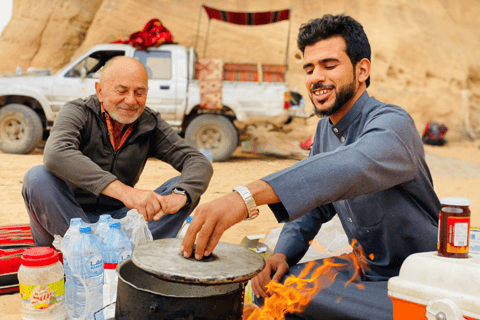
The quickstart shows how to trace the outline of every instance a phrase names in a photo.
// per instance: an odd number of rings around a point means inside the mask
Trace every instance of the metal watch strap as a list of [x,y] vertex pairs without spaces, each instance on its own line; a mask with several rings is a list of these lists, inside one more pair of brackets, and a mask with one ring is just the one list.
[[190,202],[190,198],[188,194],[185,190],[178,188],[175,187],[172,191],[172,193],[184,195],[186,196],[187,200],[184,206],[185,206],[189,205],[191,201]]
[[248,188],[244,186],[240,185],[232,189],[235,191],[242,197],[244,201],[247,208],[248,213],[248,217],[244,220],[252,220],[256,218],[259,214],[259,210],[257,207],[254,199]]

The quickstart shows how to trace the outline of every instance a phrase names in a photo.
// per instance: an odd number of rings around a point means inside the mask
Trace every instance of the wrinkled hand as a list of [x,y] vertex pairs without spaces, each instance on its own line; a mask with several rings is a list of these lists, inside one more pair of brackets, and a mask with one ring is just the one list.
[[[289,268],[286,256],[280,253],[275,253],[275,254],[266,259],[265,262],[266,264],[264,269],[252,279],[252,287],[253,291],[257,297],[267,298],[272,295],[272,292],[266,292],[266,285],[271,281],[280,282],[284,275],[288,272]],[[274,272],[273,278],[271,276],[272,272]]]
[[175,213],[186,204],[187,198],[185,195],[175,194],[171,194],[166,196],[162,196],[152,191],[131,188],[125,195],[123,202],[128,208],[135,209],[143,216],[147,222],[153,219],[158,221],[164,214],[173,214]]
[[144,217],[146,221],[150,221],[153,217],[162,211],[161,196],[152,191],[133,188],[128,188],[120,200],[125,204],[125,206],[131,209],[135,209]]
[[176,213],[183,207],[184,207],[187,201],[188,200],[186,195],[179,194],[172,194],[165,196],[159,196],[160,201],[162,210],[156,214],[153,218],[155,221],[160,219],[164,214],[172,214]]
[[166,196],[162,196],[152,191],[139,189],[128,186],[117,180],[115,180],[106,187],[101,193],[119,200],[123,202],[125,206],[131,209],[136,209],[144,218],[147,222],[153,219],[158,220],[165,214],[174,214],[187,203],[187,196],[179,194],[171,194]]
[[248,215],[246,206],[240,195],[236,191],[225,196],[205,204],[198,206],[193,216],[192,221],[182,242],[180,250],[185,257],[189,258],[192,253],[195,240],[197,240],[195,251],[195,259],[200,260],[204,255],[209,256],[213,251],[225,230],[238,223],[246,219]]

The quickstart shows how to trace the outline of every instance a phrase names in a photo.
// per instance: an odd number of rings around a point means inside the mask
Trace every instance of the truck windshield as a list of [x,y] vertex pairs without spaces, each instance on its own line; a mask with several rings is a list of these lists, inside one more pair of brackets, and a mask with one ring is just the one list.
[[161,79],[166,80],[171,79],[172,73],[172,66],[171,51],[136,51],[134,56],[140,60],[143,63],[147,70],[150,79]]
[[66,77],[81,77],[81,69],[85,68],[87,78],[99,78],[99,74],[98,71],[104,66],[107,61],[116,56],[121,56],[125,55],[125,51],[96,51],[80,61],[70,70],[66,73]]

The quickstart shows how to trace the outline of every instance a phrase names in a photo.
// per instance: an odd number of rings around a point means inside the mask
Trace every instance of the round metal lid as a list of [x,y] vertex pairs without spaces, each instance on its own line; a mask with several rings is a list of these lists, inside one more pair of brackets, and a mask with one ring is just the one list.
[[180,251],[180,247],[182,239],[171,238],[169,239],[161,239],[146,243],[137,247],[133,252],[132,257],[132,262],[138,267],[147,272],[152,274],[161,279],[171,281],[195,284],[219,284],[226,283],[243,282],[247,281],[261,271],[265,264],[264,259],[257,253],[244,247],[234,244],[219,242],[211,255],[207,258],[200,260],[193,258],[194,254],[189,259],[184,258]]

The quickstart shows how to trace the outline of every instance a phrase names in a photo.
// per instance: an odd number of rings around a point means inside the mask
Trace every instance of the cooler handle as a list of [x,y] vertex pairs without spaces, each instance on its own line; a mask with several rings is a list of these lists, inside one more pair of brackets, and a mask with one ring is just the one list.
[[426,311],[426,316],[428,320],[465,320],[465,319],[461,310],[456,304],[456,303],[449,299],[441,299],[437,300],[429,301]]

